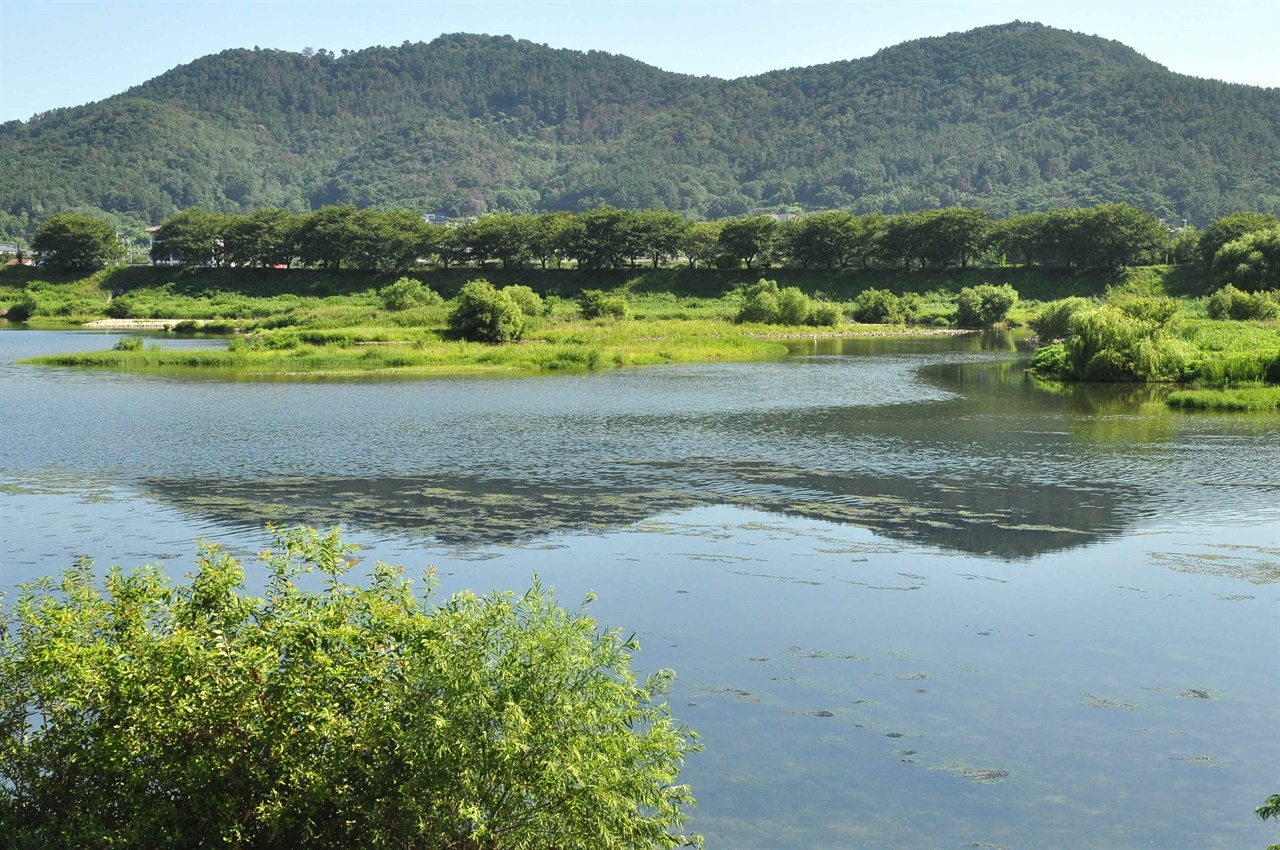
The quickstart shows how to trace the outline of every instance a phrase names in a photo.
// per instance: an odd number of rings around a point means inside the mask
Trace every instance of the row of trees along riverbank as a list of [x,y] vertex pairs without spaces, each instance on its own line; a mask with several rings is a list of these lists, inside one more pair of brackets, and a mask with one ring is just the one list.
[[[951,208],[892,216],[823,212],[781,221],[769,216],[750,216],[711,222],[690,222],[671,212],[602,208],[583,213],[496,214],[461,223],[431,224],[412,211],[332,206],[302,216],[273,208],[246,215],[228,215],[192,208],[170,217],[155,230],[152,262],[188,266],[400,270],[426,265],[443,268],[499,266],[507,270],[532,266],[602,270],[684,264],[690,268],[755,269],[792,266],[804,269],[893,268],[906,271],[1020,264],[1107,271],[1129,266],[1162,263],[1211,267],[1243,289],[1265,287],[1280,273],[1280,221],[1262,213],[1238,213],[1217,220],[1202,232],[1190,227],[1171,232],[1155,216],[1123,203],[1090,208],[1036,212],[994,221],[981,209]],[[46,263],[70,268],[108,264],[119,258],[119,245],[91,216],[59,215],[42,222],[32,246]]]

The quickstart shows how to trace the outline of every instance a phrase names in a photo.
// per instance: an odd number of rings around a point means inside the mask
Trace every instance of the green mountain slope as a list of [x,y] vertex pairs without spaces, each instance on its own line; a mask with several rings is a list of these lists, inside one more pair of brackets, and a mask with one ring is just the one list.
[[1015,23],[897,45],[865,59],[776,72],[732,81],[672,74],[619,55],[553,49],[508,37],[450,35],[431,42],[308,55],[269,50],[231,50],[197,60],[105,101],[0,126],[0,231],[17,235],[52,212],[96,207],[147,224],[193,204],[232,212],[277,205],[299,211],[325,204],[393,205],[453,214],[619,206],[664,208],[706,218],[788,208],[896,212],[950,205],[980,206],[998,213],[1125,200],[1168,218],[1202,222],[1239,209],[1280,210],[1280,91],[1177,76],[1116,42],[1031,24]]

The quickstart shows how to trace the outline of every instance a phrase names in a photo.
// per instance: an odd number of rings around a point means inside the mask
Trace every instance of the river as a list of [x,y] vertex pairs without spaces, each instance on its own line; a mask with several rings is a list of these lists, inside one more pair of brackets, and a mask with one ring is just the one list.
[[1280,783],[1280,416],[1168,412],[1153,390],[1109,387],[1039,388],[1024,375],[1025,357],[1006,336],[803,341],[783,360],[514,378],[317,380],[232,380],[16,366],[13,360],[37,354],[111,347],[118,333],[0,330],[0,589],[62,569],[80,555],[125,566],[158,561],[179,576],[191,566],[195,539],[204,535],[247,557],[267,543],[264,522],[340,524],[369,557],[438,572],[443,590],[525,589],[536,572],[569,605],[594,591],[593,615],[640,637],[639,669],[674,668],[673,715],[702,734],[705,751],[690,758],[683,776],[700,802],[689,821],[711,848],[1261,848],[1278,836],[1251,813]]

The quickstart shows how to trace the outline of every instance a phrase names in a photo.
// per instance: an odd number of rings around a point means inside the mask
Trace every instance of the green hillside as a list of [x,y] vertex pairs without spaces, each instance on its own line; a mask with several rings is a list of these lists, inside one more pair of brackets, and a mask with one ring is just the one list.
[[944,206],[978,206],[998,214],[1123,200],[1165,217],[1201,223],[1242,208],[1280,212],[1280,92],[1175,75],[1119,43],[1031,24],[1015,23],[897,45],[865,59],[775,72],[731,81],[671,74],[622,56],[554,49],[506,37],[460,35],[338,54],[236,49],[201,58],[107,100],[0,125],[0,238],[29,236],[38,220],[55,212],[96,208],[117,214],[123,224],[149,224],[194,205],[230,212],[277,206],[300,212],[326,204],[391,205],[453,215],[611,206],[666,209],[708,219],[751,212],[837,208],[893,213]]

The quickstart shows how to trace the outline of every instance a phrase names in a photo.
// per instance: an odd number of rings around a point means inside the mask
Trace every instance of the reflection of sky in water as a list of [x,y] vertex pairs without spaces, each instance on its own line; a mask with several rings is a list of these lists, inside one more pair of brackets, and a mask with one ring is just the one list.
[[[299,512],[342,513],[344,493],[367,481],[369,520],[352,531],[371,557],[440,570],[443,590],[525,586],[536,571],[571,605],[592,589],[596,617],[640,632],[642,668],[676,668],[675,715],[704,734],[707,747],[685,772],[701,803],[692,821],[714,847],[967,847],[1263,846],[1275,837],[1251,810],[1280,785],[1277,714],[1280,584],[1251,582],[1280,572],[1277,423],[1273,418],[1172,415],[1149,398],[1102,390],[1057,396],[1034,389],[996,353],[916,341],[887,356],[659,369],[525,380],[289,384],[198,382],[0,366],[6,390],[0,433],[0,585],[58,569],[77,553],[124,565],[164,559],[175,573],[190,568],[193,537],[215,537],[247,556],[266,542],[255,523],[207,506],[228,493],[291,498]],[[432,543],[429,529],[372,521],[379,504],[394,515],[406,484],[444,491],[561,492],[580,497],[553,504],[564,524],[504,546],[483,545],[483,520],[454,542]],[[1028,548],[1029,557],[985,557],[977,521],[971,539],[930,525],[963,508],[1072,526],[1081,542]],[[788,503],[878,505],[894,496],[894,518],[915,506],[914,525],[829,523]],[[84,336],[0,333],[0,362],[43,347],[86,348]],[[649,494],[674,491],[689,504],[670,506]],[[504,521],[529,524],[518,503]]]

